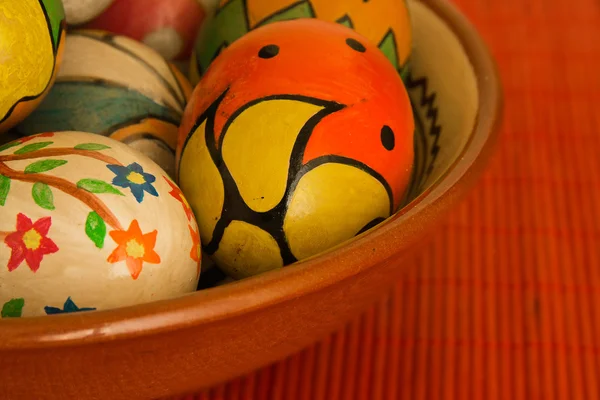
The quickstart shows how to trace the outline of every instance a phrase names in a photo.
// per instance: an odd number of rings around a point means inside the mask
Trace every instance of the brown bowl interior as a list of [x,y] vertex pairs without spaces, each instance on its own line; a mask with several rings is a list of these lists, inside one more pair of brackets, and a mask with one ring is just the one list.
[[[368,306],[401,272],[422,241],[444,214],[472,185],[483,169],[495,142],[501,111],[501,90],[495,64],[476,31],[454,7],[442,0],[413,0],[409,2],[413,21],[415,46],[412,58],[412,73],[406,84],[414,104],[417,129],[415,173],[406,206],[386,221],[349,242],[291,267],[194,293],[183,297],[114,310],[66,315],[5,320],[0,321],[0,372],[5,383],[0,388],[0,398],[55,398],[144,398],[165,396],[209,386],[281,358],[316,340]],[[31,386],[32,370],[38,371],[35,388]]]

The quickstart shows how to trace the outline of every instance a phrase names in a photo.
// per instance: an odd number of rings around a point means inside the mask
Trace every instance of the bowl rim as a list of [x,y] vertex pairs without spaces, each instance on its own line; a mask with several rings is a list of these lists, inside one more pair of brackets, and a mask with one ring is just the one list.
[[295,299],[304,294],[317,292],[325,287],[339,283],[391,258],[400,249],[405,251],[418,242],[433,224],[474,185],[491,155],[497,141],[503,107],[503,99],[499,72],[490,51],[475,28],[457,8],[447,0],[416,0],[425,5],[444,21],[455,34],[469,58],[476,76],[479,96],[476,120],[467,143],[458,158],[436,182],[397,213],[375,228],[326,252],[298,263],[292,268],[285,268],[213,288],[198,291],[176,298],[109,310],[58,315],[49,318],[45,316],[0,320],[0,351],[71,346],[129,339],[192,328],[250,313]]

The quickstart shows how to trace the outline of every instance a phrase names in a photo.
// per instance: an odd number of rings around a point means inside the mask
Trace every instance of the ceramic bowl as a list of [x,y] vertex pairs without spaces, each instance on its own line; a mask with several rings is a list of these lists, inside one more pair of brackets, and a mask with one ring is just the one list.
[[343,245],[290,267],[193,293],[177,299],[112,310],[54,316],[0,320],[0,398],[103,398],[117,399],[158,398],[202,389],[276,361],[319,339],[368,307],[411,265],[411,259],[448,210],[470,189],[489,159],[497,134],[501,111],[501,89],[496,67],[488,50],[475,30],[451,4],[440,0],[412,0],[409,7],[414,28],[414,49],[411,74],[406,82],[413,102],[417,128],[416,165],[409,203],[388,220]]

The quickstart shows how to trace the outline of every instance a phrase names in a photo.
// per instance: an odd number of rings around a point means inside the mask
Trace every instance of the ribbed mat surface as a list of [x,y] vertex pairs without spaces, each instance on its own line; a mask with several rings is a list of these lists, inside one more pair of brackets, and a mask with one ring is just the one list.
[[505,90],[505,116],[499,149],[485,175],[468,199],[453,211],[419,261],[377,306],[326,340],[282,362],[188,399],[328,400],[333,399],[600,399],[600,2],[596,0],[454,0],[480,31],[499,62]]

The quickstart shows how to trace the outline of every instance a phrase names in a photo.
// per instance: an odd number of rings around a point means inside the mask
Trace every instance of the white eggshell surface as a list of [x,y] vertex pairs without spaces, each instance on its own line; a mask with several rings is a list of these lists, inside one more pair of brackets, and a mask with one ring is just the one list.
[[0,305],[3,317],[31,316],[113,308],[174,297],[195,290],[199,276],[200,251],[197,225],[187,202],[179,189],[159,166],[142,154],[122,143],[99,135],[76,132],[58,132],[26,137],[0,147]]
[[75,25],[82,24],[89,21],[102,13],[115,0],[62,0],[68,24]]

